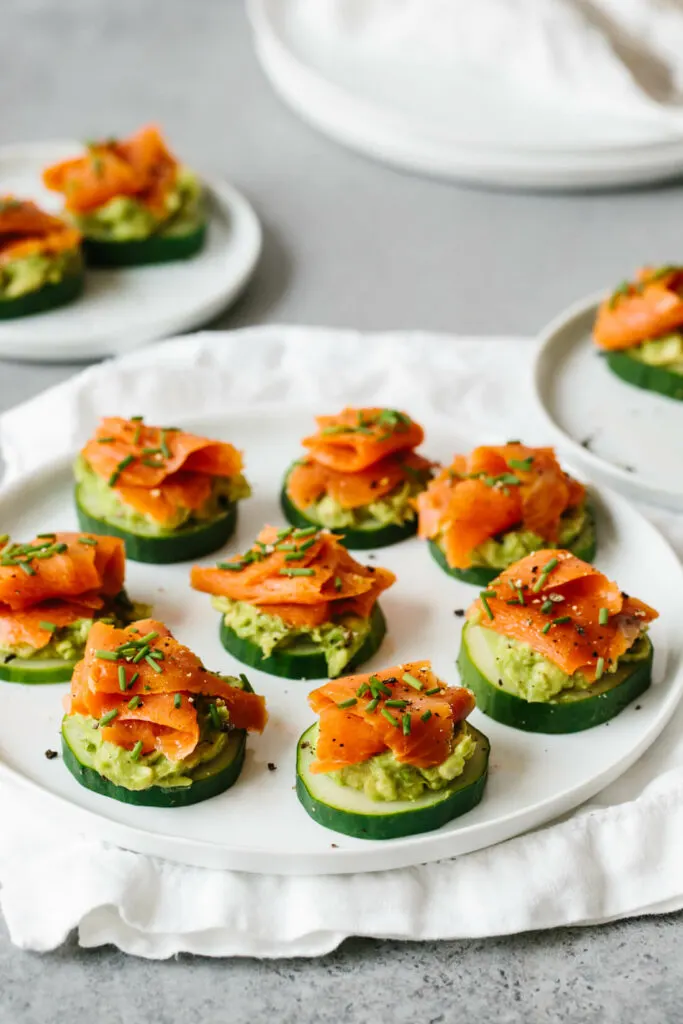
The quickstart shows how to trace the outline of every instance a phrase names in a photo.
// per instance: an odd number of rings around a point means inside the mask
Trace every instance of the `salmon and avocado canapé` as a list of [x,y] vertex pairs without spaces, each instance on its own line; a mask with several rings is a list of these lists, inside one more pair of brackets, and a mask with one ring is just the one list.
[[195,654],[175,640],[165,625],[147,618],[120,629],[98,621],[91,629],[84,656],[74,670],[62,725],[62,746],[65,765],[82,785],[101,795],[132,804],[163,807],[190,805],[217,795],[234,784],[243,766],[247,731],[263,731],[267,718],[264,699],[254,693],[245,675],[235,678],[208,671]]
[[647,631],[658,613],[638,599],[628,595],[595,568],[565,550],[548,550],[529,555],[500,574],[470,607],[462,636],[459,664],[462,680],[475,693],[478,708],[489,716],[514,727],[534,732],[563,733],[580,731],[609,720],[650,686],[653,650]]
[[95,433],[82,450],[75,464],[77,510],[81,527],[95,533],[112,534],[125,540],[127,556],[133,560],[160,564],[188,560],[215,551],[229,538],[235,529],[238,501],[249,496],[250,488],[243,474],[243,457],[231,444],[200,437],[177,428],[148,427],[140,416],[129,419],[109,417],[102,419]]
[[61,219],[44,212],[33,202],[6,195],[0,197],[0,321],[46,311],[65,305],[79,296],[83,288],[84,274],[80,232]]
[[489,745],[487,738],[465,720],[476,705],[469,689],[448,686],[433,673],[429,660],[404,664],[370,674],[347,677],[329,682],[309,694],[309,703],[320,719],[299,739],[297,759],[297,795],[309,815],[323,826],[358,838],[387,839],[433,830],[474,807],[481,800],[487,776]]
[[249,550],[213,567],[194,566],[191,575],[192,588],[212,595],[212,604],[221,614],[220,639],[227,650],[244,663],[270,673],[295,679],[313,679],[335,676],[368,660],[378,649],[387,629],[378,601],[380,594],[395,582],[395,575],[382,567],[361,565],[348,553],[335,534],[314,527],[278,529],[267,525]]
[[169,150],[159,129],[154,125],[144,127],[127,139],[107,139],[87,143],[84,154],[61,162],[45,169],[43,175],[44,185],[64,197],[65,213],[83,235],[86,260],[96,266],[140,265],[187,258],[196,254],[204,245],[207,219],[202,185],[194,173],[179,163]]
[[674,399],[683,400],[683,267],[666,265],[657,268],[647,267],[641,269],[633,282],[625,281],[600,305],[593,330],[595,343],[605,356],[608,365],[613,372],[629,383]]
[[0,537],[0,679],[9,682],[42,684],[70,680],[75,663],[83,656],[88,631],[96,620],[121,626],[149,612],[147,606],[131,602],[124,588],[125,558],[123,541],[113,537],[61,532],[40,535],[30,543],[14,543],[6,536]]
[[289,522],[298,527],[315,526],[334,530],[348,549],[364,549],[385,546],[395,543],[415,533],[417,526],[415,499],[424,489],[432,475],[433,464],[415,451],[425,438],[422,428],[404,412],[383,408],[345,408],[339,415],[317,417],[318,432],[302,441],[308,453],[293,464],[287,472],[282,493],[282,507]]
[[560,546],[570,549],[583,559],[592,560],[596,547],[595,521],[583,486],[561,468],[552,448],[533,448],[514,441],[500,446],[477,447],[468,455],[456,455],[449,468],[444,468],[417,499],[420,537],[428,540],[432,555],[444,570],[455,577],[480,586],[495,578],[499,572],[530,553],[540,549]]

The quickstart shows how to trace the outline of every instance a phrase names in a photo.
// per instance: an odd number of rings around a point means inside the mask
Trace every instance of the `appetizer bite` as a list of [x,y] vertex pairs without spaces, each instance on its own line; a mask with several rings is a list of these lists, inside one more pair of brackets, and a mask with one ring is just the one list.
[[123,541],[113,537],[61,532],[40,535],[29,544],[12,543],[6,535],[0,538],[0,680],[22,683],[53,683],[70,680],[75,663],[83,656],[88,631],[96,620],[121,626],[147,612],[147,606],[132,604],[124,588],[125,560]]
[[361,565],[346,551],[336,535],[311,527],[299,529],[265,526],[250,550],[214,567],[194,567],[191,574],[191,587],[213,595],[212,603],[221,614],[220,636],[224,647],[240,661],[274,675],[297,679],[333,677],[368,660],[378,649],[386,632],[386,623],[378,602],[379,595],[396,581],[393,573],[380,567]]
[[93,438],[83,448],[75,464],[77,514],[81,527],[94,533],[118,536],[125,541],[126,553],[131,560],[161,564],[179,562],[211,553],[220,547],[234,532],[237,518],[237,501],[250,495],[250,488],[242,473],[242,456],[231,444],[199,437],[173,427],[166,428],[146,426],[141,416],[128,419],[110,417],[102,419]]
[[346,677],[326,684],[309,694],[309,703],[320,719],[300,737],[297,753],[297,794],[308,814],[322,826],[359,838],[388,839],[434,830],[474,807],[481,800],[487,776],[489,740],[465,720],[476,704],[468,689],[448,686],[433,674],[429,660],[397,666],[374,674]]
[[120,629],[98,622],[90,630],[84,658],[75,668],[62,726],[63,762],[79,783],[94,792],[127,803],[146,806],[175,807],[198,803],[225,791],[237,781],[244,761],[247,731],[262,731],[267,721],[264,698],[253,693],[246,676],[235,678],[210,672],[190,650],[176,641],[164,624],[147,618]]
[[456,455],[450,467],[443,469],[418,498],[419,536],[428,540],[432,556],[445,571],[459,579],[481,586],[495,578],[499,572],[529,553],[539,549],[560,546],[571,549],[581,559],[592,560],[596,547],[594,518],[583,486],[561,469],[552,448],[530,448],[516,441],[500,446],[475,448],[468,456]]
[[413,500],[425,487],[431,476],[432,464],[413,450],[423,442],[423,429],[402,411],[378,408],[345,408],[339,415],[317,417],[318,432],[302,441],[309,453],[294,463],[287,472],[281,497],[283,510],[288,521],[299,528],[313,525],[334,530],[348,549],[366,549],[393,544],[415,533],[418,522]]
[[20,317],[57,308],[75,300],[83,290],[84,276],[80,233],[62,220],[43,211],[33,202],[6,195],[0,197],[0,320]]
[[463,682],[475,693],[478,708],[491,717],[522,730],[547,733],[567,733],[581,731],[611,719],[650,686],[653,651],[646,627],[659,613],[637,599],[627,595],[601,573],[566,550],[552,550],[531,554],[502,573],[468,610],[458,662]]
[[159,129],[148,125],[127,139],[108,139],[88,143],[84,154],[46,168],[43,174],[45,187],[63,195],[66,214],[83,235],[86,260],[94,266],[129,266],[164,262],[191,257],[203,248],[206,232],[206,217],[202,186],[196,175],[178,162],[168,149]]
[[663,266],[658,268],[645,267],[638,272],[634,282],[625,281],[600,306],[594,327],[595,344],[604,352],[609,368],[628,383],[679,400],[683,400],[683,267]]

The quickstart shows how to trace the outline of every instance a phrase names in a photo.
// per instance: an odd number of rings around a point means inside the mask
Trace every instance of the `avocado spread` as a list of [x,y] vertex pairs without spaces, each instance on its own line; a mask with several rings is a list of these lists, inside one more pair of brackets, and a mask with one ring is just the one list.
[[683,375],[683,334],[677,333],[672,333],[658,338],[646,341],[628,350],[628,354],[634,359],[647,365],[662,368],[676,374]]
[[413,500],[426,486],[428,475],[419,480],[416,475],[415,479],[405,481],[392,491],[380,499],[362,507],[350,509],[344,508],[329,495],[325,495],[305,509],[306,517],[313,522],[329,529],[371,529],[392,525],[401,525],[415,520],[416,516]]
[[248,482],[241,474],[230,477],[213,477],[211,495],[204,504],[196,509],[177,508],[174,517],[161,524],[124,504],[106,481],[97,475],[83,457],[79,456],[74,465],[74,472],[78,487],[78,501],[85,511],[95,518],[104,520],[128,532],[146,536],[166,536],[184,528],[189,528],[216,519],[225,513],[231,504],[249,496],[251,492]]
[[156,750],[142,755],[136,760],[132,759],[131,750],[103,739],[95,718],[78,714],[68,716],[65,721],[69,745],[81,764],[93,769],[113,783],[133,791],[145,790],[152,786],[171,787],[189,787],[193,781],[193,772],[200,766],[217,759],[225,750],[230,742],[231,735],[227,728],[228,715],[226,707],[217,701],[217,708],[226,725],[222,731],[211,726],[209,717],[198,707],[201,732],[200,742],[190,757],[177,761],[172,761]]
[[145,239],[154,234],[165,236],[177,236],[189,234],[198,229],[205,220],[203,193],[201,183],[191,171],[181,167],[173,188],[168,191],[164,198],[165,207],[163,211],[152,210],[141,201],[131,196],[116,196],[101,206],[85,214],[72,215],[75,226],[87,237],[103,241],[117,241],[121,242]]
[[212,597],[212,604],[224,617],[225,624],[241,638],[248,640],[260,648],[266,658],[276,651],[296,649],[315,649],[325,656],[330,677],[338,676],[362,646],[370,631],[370,620],[349,614],[342,615],[336,621],[314,626],[290,626],[277,616],[267,614],[251,604],[222,597]]
[[48,285],[60,283],[67,275],[80,276],[83,270],[82,257],[79,248],[52,254],[36,253],[0,264],[0,301],[16,299],[28,293],[36,291]]
[[398,761],[393,752],[389,751],[375,756],[357,765],[349,765],[337,771],[329,773],[329,777],[343,786],[348,786],[361,792],[372,800],[381,801],[416,800],[428,791],[440,791],[446,789],[453,780],[462,775],[467,761],[476,751],[476,741],[464,722],[454,735],[451,752],[442,763],[428,768],[419,768]]
[[[589,681],[580,671],[570,676],[548,659],[536,652],[528,645],[480,626],[474,617],[468,627],[468,642],[471,655],[476,651],[475,661],[480,671],[506,692],[530,702],[547,702],[555,699],[558,695],[567,696],[572,692],[595,691],[597,683]],[[606,663],[602,679],[606,686],[624,664],[645,659],[650,655],[651,644],[647,636],[643,634],[636,641],[629,651],[613,662]]]

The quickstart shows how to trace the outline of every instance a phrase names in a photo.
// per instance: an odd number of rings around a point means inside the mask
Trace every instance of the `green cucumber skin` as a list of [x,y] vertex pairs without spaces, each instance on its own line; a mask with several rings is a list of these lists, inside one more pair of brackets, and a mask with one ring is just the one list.
[[192,560],[214,552],[223,546],[235,531],[237,520],[237,503],[232,503],[224,515],[206,525],[199,526],[167,537],[150,537],[131,533],[103,520],[98,519],[90,515],[81,504],[79,498],[79,486],[75,491],[76,509],[80,528],[85,532],[106,536],[113,536],[124,540],[127,558],[134,561],[155,564],[169,564]]
[[64,661],[63,667],[52,664],[41,673],[40,668],[40,659],[35,659],[35,670],[15,666],[14,661],[6,663],[0,663],[0,681],[28,685],[41,685],[67,682],[71,680],[76,661]]
[[587,696],[565,703],[559,701],[543,702],[528,702],[497,687],[483,676],[470,658],[467,646],[467,624],[463,630],[461,647],[457,662],[462,684],[472,690],[475,696],[478,709],[497,721],[524,731],[548,734],[568,734],[586,730],[609,721],[621,712],[624,708],[648,689],[651,683],[652,655],[646,660],[637,663],[632,674],[616,687],[593,696],[587,690]]
[[662,367],[652,366],[642,363],[622,352],[609,352],[605,357],[607,363],[612,372],[626,382],[639,388],[657,393],[674,400],[683,401],[683,376],[671,372]]
[[[417,517],[415,520],[400,525],[394,524],[378,528],[374,530],[357,530],[340,528],[332,530],[335,535],[340,537],[340,542],[349,550],[368,550],[393,545],[415,535],[417,531]],[[281,507],[288,522],[296,527],[304,528],[312,526],[322,529],[321,525],[308,518],[299,508],[292,503],[286,492],[286,481],[281,493]]]
[[[236,633],[225,625],[224,618],[221,616],[220,640],[226,650],[244,664],[275,676],[292,679],[310,680],[329,679],[326,658],[321,654],[294,655],[285,651],[264,656],[260,648],[250,641],[238,637]],[[380,647],[386,633],[386,622],[380,607],[376,604],[371,617],[371,630],[365,642],[343,670],[346,675],[372,657]]]
[[[428,544],[431,555],[443,571],[457,579],[481,587],[485,587],[500,575],[505,570],[482,567],[473,567],[466,569],[456,569],[449,566],[442,548],[434,540],[429,540]],[[595,557],[597,546],[596,542],[594,516],[589,506],[589,512],[593,527],[589,542],[585,544],[575,544],[569,548],[577,557],[586,562],[592,562]]]
[[299,770],[299,757],[302,742],[310,741],[310,737],[317,726],[313,725],[300,738],[297,750],[297,766],[296,789],[298,798],[309,816],[322,826],[336,832],[356,838],[371,840],[389,840],[435,830],[471,810],[481,801],[487,780],[490,745],[488,738],[470,725],[471,731],[476,735],[478,750],[473,759],[478,757],[479,769],[475,778],[463,788],[456,788],[450,796],[413,812],[388,813],[384,815],[366,815],[337,808],[320,801],[309,791],[303,774]]
[[157,264],[191,258],[204,248],[207,232],[207,223],[202,223],[193,231],[183,235],[153,235],[145,239],[126,241],[108,241],[85,237],[83,241],[83,249],[87,265],[91,267],[102,268],[130,267]]
[[13,299],[0,300],[0,320],[7,320],[50,311],[71,303],[81,295],[84,289],[85,278],[83,273],[73,273],[67,275],[60,281],[42,287]]

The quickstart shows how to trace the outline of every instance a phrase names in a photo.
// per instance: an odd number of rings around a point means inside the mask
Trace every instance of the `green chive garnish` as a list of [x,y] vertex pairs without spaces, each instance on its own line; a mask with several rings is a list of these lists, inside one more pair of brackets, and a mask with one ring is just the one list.
[[146,655],[144,660],[150,665],[156,673],[161,674],[163,670],[156,660],[151,657],[150,655]]
[[425,691],[425,695],[429,696],[434,695],[441,692],[441,688],[440,686],[436,686],[432,688]]
[[545,584],[547,577],[558,564],[558,560],[555,556],[544,566],[538,579],[532,586],[532,591],[537,594]]
[[139,677],[139,672],[136,671],[131,678],[128,684],[128,688],[132,688],[136,682]]
[[138,664],[142,659],[146,657],[150,650],[149,645],[143,645],[137,653],[132,660],[133,664]]
[[609,612],[607,608],[600,608],[599,613],[599,625],[603,626],[608,624]]
[[515,585],[515,589],[518,597],[518,602],[521,606],[525,606],[525,600],[523,591],[521,587]]
[[294,561],[301,560],[304,556],[302,552],[296,550],[293,552],[287,553],[285,556],[285,561]]
[[409,685],[414,689],[421,691],[423,688],[423,683],[415,677],[409,673],[405,673],[402,677],[402,681]]
[[432,711],[428,709],[419,717],[421,717],[421,721],[425,722],[429,720],[430,719],[432,715]]
[[57,627],[55,624],[48,621],[40,621],[38,626],[42,629],[52,633],[56,631]]
[[78,542],[81,544],[91,546],[97,546],[97,540],[91,537],[81,537]]
[[118,715],[118,709],[113,709],[100,718],[99,723],[99,727],[106,726],[110,722],[114,720]]
[[141,697],[138,695],[134,695],[128,703],[127,706],[130,710],[134,710],[139,707],[142,703]]
[[22,562],[18,562],[19,566],[24,571],[26,575],[31,576],[36,575],[36,570],[34,570],[28,562],[20,561]]
[[541,629],[542,634],[547,634],[551,628],[552,622],[548,622],[543,626],[542,631]]
[[124,666],[119,665],[118,670],[118,675],[119,689],[123,692],[125,692],[127,688],[127,681],[126,674]]
[[140,739],[134,746],[131,752],[131,760],[137,762],[141,754],[143,747],[143,743]]
[[376,696],[365,706],[365,710],[369,713],[373,713],[376,709],[380,701],[380,697]]
[[105,437],[99,438],[98,437],[97,442],[101,444],[112,443],[116,440],[113,436],[107,436],[109,437]]
[[382,708],[380,712],[385,719],[390,722],[393,726],[398,727],[399,723],[398,719],[390,712],[386,708]]
[[146,466],[147,468],[158,469],[162,467],[162,464],[154,461],[148,458],[144,458],[140,461],[142,461],[142,465]]
[[182,697],[180,693],[176,693],[174,696],[174,706],[177,710],[181,708],[182,701]]
[[524,471],[529,471],[534,461],[533,456],[530,456],[522,460],[514,459],[508,460],[508,466],[513,469]]
[[411,731],[411,717],[409,713],[407,713],[402,716],[402,727],[403,735],[408,736]]
[[598,680],[601,678],[604,672],[604,668],[605,662],[604,657],[599,657],[597,661],[595,679]]
[[95,651],[95,655],[99,660],[118,661],[118,655],[115,651],[100,650]]
[[159,635],[157,631],[153,631],[135,641],[136,644],[146,644],[158,638]]
[[541,607],[541,612],[544,614],[549,614],[553,610],[554,604],[551,600],[547,599],[543,603]]
[[282,528],[278,530],[276,535],[278,539],[280,539],[290,535],[292,531],[292,527]]
[[160,445],[161,451],[165,459],[171,459],[171,453],[167,443],[166,436],[166,431],[162,430],[161,434]]
[[489,619],[492,620],[494,619],[494,615],[491,609],[484,591],[480,595],[480,599],[483,607]]
[[244,673],[240,673],[239,678],[245,687],[249,687],[250,686],[249,681],[247,677]]
[[356,697],[363,697],[366,693],[370,692],[370,688],[367,683],[363,683],[356,692]]
[[221,729],[221,721],[219,713],[217,707],[215,703],[211,703],[209,706],[209,713],[212,723],[216,729]]
[[[44,539],[53,541],[57,538],[55,533],[40,533],[36,535],[38,539]],[[5,540],[9,539],[7,534],[0,536],[0,544],[2,544]]]
[[284,575],[290,577],[307,576],[311,576],[315,575],[315,570],[312,568],[282,568],[278,571],[280,575]]
[[385,706],[390,707],[400,708],[404,708],[408,706],[408,701],[399,699],[394,699],[385,701]]
[[316,543],[316,537],[311,537],[302,544],[300,545],[299,550],[301,552],[307,551],[310,547]]
[[572,621],[571,616],[566,615],[564,616],[557,617],[552,620],[553,625],[559,625],[568,623]]
[[296,544],[292,543],[281,543],[276,545],[276,550],[280,552],[296,552],[297,548]]
[[140,451],[144,455],[154,455],[161,454],[161,449],[157,447],[158,448],[150,447],[145,447]]
[[497,595],[496,591],[490,589],[484,590],[481,595],[481,596],[488,598],[492,598],[491,597],[495,598]]
[[217,568],[221,570],[232,571],[240,571],[244,568],[246,563],[242,560],[235,562],[221,562],[217,564]]
[[296,529],[293,532],[293,537],[298,538],[310,537],[312,535],[318,533],[318,527],[314,526],[309,527]]
[[356,697],[351,697],[344,701],[340,702],[335,705],[340,709],[346,709],[356,705],[358,701]]

